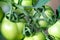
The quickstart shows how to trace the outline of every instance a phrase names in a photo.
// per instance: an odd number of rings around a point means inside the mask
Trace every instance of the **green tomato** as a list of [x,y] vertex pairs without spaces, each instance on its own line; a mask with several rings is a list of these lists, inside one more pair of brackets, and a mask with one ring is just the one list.
[[17,34],[18,38],[18,39],[22,39],[24,37],[23,32],[24,26],[25,28],[25,23],[24,22],[15,23],[17,24],[18,32],[18,36]]
[[48,22],[44,20],[40,20],[39,23],[40,27],[45,28],[48,26]]
[[23,0],[21,5],[24,6],[32,6],[32,0]]
[[33,37],[25,37],[24,40],[34,40]]
[[14,23],[9,20],[5,17],[2,22],[1,28],[1,32],[3,36],[7,39],[11,40],[15,38],[17,36],[18,30],[17,32],[17,27],[16,23]]
[[4,14],[3,13],[2,9],[0,7],[0,22],[1,22]]
[[48,33],[53,36],[56,37],[60,38],[60,20],[55,23],[55,24],[48,28]]
[[34,40],[45,40],[46,39],[45,35],[41,32],[38,33],[33,36]]
[[46,5],[44,7],[45,11],[44,12],[47,17],[50,18],[54,15],[54,11],[53,10],[50,6]]
[[50,18],[54,15],[54,12],[50,10],[45,10],[45,12],[44,12],[47,17]]
[[37,32],[34,36],[26,37],[25,36],[24,40],[45,40],[46,39],[45,35],[41,32],[38,33]]
[[18,4],[18,0],[14,0],[14,3]]

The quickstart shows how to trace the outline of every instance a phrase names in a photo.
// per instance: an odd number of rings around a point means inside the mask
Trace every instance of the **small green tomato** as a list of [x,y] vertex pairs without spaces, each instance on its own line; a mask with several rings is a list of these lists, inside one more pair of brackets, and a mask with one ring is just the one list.
[[47,27],[48,23],[48,22],[44,20],[40,20],[39,23],[40,27],[45,28]]
[[46,37],[45,36],[42,32],[40,32],[38,33],[33,36],[34,40],[45,40]]
[[21,5],[24,6],[32,6],[32,0],[23,0]]
[[47,17],[49,18],[53,16],[54,14],[54,12],[50,10],[45,10],[45,12],[44,12]]

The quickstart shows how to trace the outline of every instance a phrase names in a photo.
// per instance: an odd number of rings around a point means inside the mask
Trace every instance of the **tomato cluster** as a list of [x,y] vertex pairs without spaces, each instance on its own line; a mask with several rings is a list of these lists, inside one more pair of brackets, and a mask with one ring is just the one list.
[[[60,31],[59,30],[60,30],[60,20],[57,21],[55,20],[55,15],[54,15],[54,12],[53,9],[49,6],[48,5],[43,5],[41,8],[34,8],[34,7],[32,7],[32,0],[23,0],[23,1],[22,0],[20,4],[18,3],[19,1],[18,0],[14,0],[14,3],[12,3],[13,6],[12,6],[12,9],[9,12],[4,12],[5,9],[2,8],[2,5],[0,9],[0,31],[3,37],[6,38],[6,40],[60,40]],[[11,11],[12,10],[12,12]],[[50,38],[50,37],[52,37]],[[19,5],[18,4],[19,4]],[[20,5],[21,4],[21,5]],[[10,5],[11,6],[11,5]],[[22,6],[22,7],[21,7]],[[51,39],[52,38],[52,39]]]

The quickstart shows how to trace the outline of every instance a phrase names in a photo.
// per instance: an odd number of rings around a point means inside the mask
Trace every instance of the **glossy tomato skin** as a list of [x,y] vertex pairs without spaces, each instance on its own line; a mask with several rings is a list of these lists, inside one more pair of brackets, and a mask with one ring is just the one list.
[[59,38],[60,38],[60,20],[58,20],[55,24],[48,28],[48,33],[53,36]]
[[41,32],[37,33],[37,34],[33,36],[34,40],[46,40],[46,39],[45,35]]
[[17,39],[22,39],[24,37],[23,32],[23,30],[25,26],[25,22],[19,22],[15,24],[17,24],[18,32],[17,38],[18,37]]
[[2,22],[1,28],[1,32],[4,37],[9,40],[13,40],[17,35],[18,31],[17,33],[17,27],[16,23],[11,22],[11,21],[6,18],[4,18]]

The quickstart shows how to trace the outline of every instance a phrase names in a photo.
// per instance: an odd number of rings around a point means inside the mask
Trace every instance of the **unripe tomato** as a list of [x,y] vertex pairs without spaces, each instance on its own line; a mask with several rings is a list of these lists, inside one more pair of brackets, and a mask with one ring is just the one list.
[[14,3],[18,4],[18,0],[14,0]]
[[34,40],[33,37],[25,37],[24,40]]
[[38,22],[40,26],[40,27],[45,28],[48,26],[48,22],[45,20],[43,20],[46,18],[41,15],[40,18],[40,19],[44,19],[42,20],[39,20]]
[[24,37],[23,32],[24,26],[25,28],[25,23],[23,22],[19,22],[15,24],[17,24],[18,32],[18,36],[17,34],[18,38],[18,39],[22,39]]
[[59,38],[60,38],[60,20],[55,23],[55,24],[48,28],[48,33],[53,36]]
[[23,0],[21,5],[24,6],[32,6],[32,0]]
[[40,20],[39,23],[40,27],[45,28],[48,26],[48,22],[44,20]]
[[45,40],[46,39],[45,35],[41,32],[37,33],[37,34],[33,36],[34,40]]
[[1,32],[3,36],[7,39],[12,40],[16,37],[18,32],[17,31],[17,27],[16,23],[14,23],[9,20],[5,17],[2,22],[1,28]]
[[45,40],[46,39],[45,35],[41,32],[37,33],[35,35],[23,38],[25,39],[23,40]]
[[54,12],[50,10],[45,10],[45,12],[44,12],[47,17],[49,18],[53,16],[54,14]]

